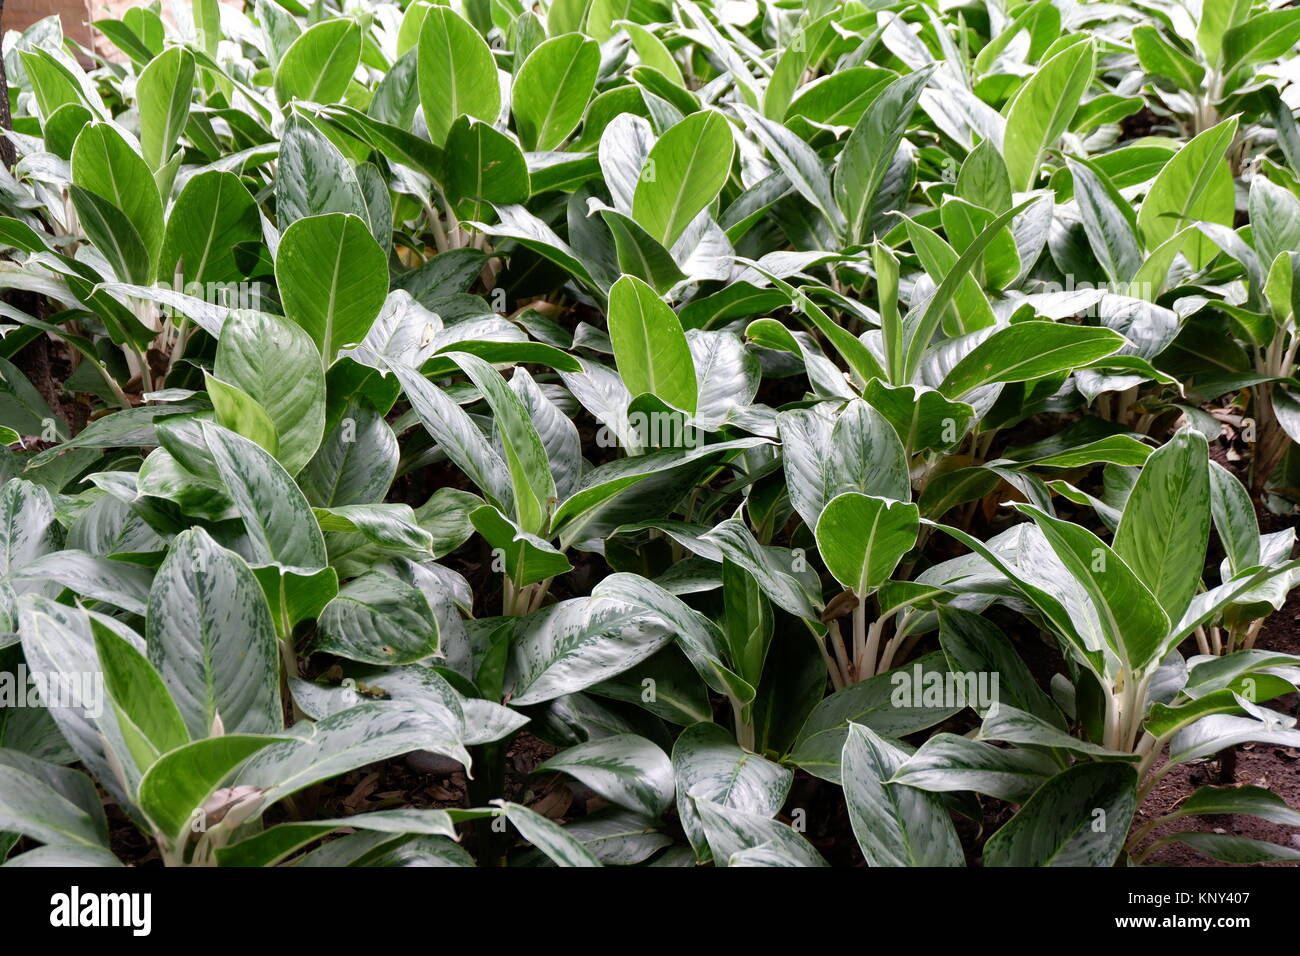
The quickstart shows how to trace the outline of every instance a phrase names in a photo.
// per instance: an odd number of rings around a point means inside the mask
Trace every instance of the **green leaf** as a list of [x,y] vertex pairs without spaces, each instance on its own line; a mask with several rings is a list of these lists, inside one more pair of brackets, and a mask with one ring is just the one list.
[[349,214],[364,219],[368,209],[356,171],[331,140],[306,117],[294,112],[285,122],[278,155],[275,182],[276,220],[282,236],[291,225],[302,218],[333,213]]
[[[1007,705],[1032,714],[1059,727],[1064,726],[1060,712],[1047,694],[1040,688],[1012,642],[995,624],[980,615],[951,606],[940,605],[938,609],[940,628],[940,642],[950,670],[955,673],[998,675],[997,706]],[[983,717],[989,708],[977,708]]]
[[841,758],[850,723],[863,725],[883,737],[897,740],[937,724],[963,709],[965,705],[948,700],[927,702],[924,691],[927,686],[943,687],[948,668],[941,654],[933,653],[829,695],[816,706],[801,729],[787,760],[824,779],[839,783],[841,779]]
[[510,673],[511,703],[521,707],[579,691],[633,667],[669,642],[675,636],[662,620],[645,608],[609,593],[619,582],[617,573],[598,584],[590,597],[570,599],[545,608],[520,621],[511,649]]
[[1164,39],[1157,28],[1147,23],[1134,27],[1131,35],[1140,66],[1149,73],[1161,76],[1172,81],[1183,91],[1192,92],[1199,90],[1205,71],[1203,66],[1191,57]]
[[141,72],[137,81],[136,95],[140,114],[140,138],[145,161],[156,174],[169,160],[189,117],[194,77],[194,55],[184,47],[176,46],[165,50],[151,61]]
[[57,847],[103,847],[105,843],[91,816],[40,778],[17,768],[0,763],[0,830],[21,834],[44,844]]
[[1260,561],[1260,537],[1258,521],[1250,495],[1244,485],[1228,470],[1214,461],[1209,461],[1209,471],[1212,520],[1225,554],[1231,576],[1235,576],[1258,565]]
[[55,506],[49,492],[27,480],[16,478],[7,482],[0,490],[0,579],[8,577],[45,555],[58,550],[58,526],[55,519]]
[[975,409],[967,403],[951,401],[936,389],[920,385],[889,386],[879,378],[868,383],[863,393],[865,400],[886,418],[901,441],[906,455],[925,450],[947,450],[953,447],[965,437],[975,416]]
[[670,248],[694,218],[717,197],[729,174],[734,148],[730,126],[722,114],[712,111],[703,111],[687,117],[667,130],[653,146],[642,169],[634,191],[632,209],[633,218],[664,246]]
[[310,337],[298,326],[278,317],[260,313],[231,314],[223,325],[214,366],[216,377],[237,387],[258,404],[273,425],[278,440],[273,452],[290,475],[297,474],[312,457],[321,443],[325,414],[325,381],[316,347]]
[[425,834],[457,839],[453,816],[448,811],[434,809],[397,808],[353,814],[347,817],[298,823],[291,822],[279,824],[231,845],[217,849],[216,856],[219,865],[227,867],[257,867],[272,866],[321,837],[338,830],[353,829],[368,833],[391,834]]
[[164,837],[174,844],[180,841],[194,814],[232,772],[250,756],[285,739],[271,736],[239,735],[230,734],[191,742],[164,755],[144,774],[139,787],[139,804]]
[[610,335],[619,372],[633,396],[649,393],[674,407],[693,415],[698,406],[698,386],[691,352],[677,316],[650,286],[634,276],[624,276],[611,286],[608,319]]
[[45,556],[29,563],[13,574],[10,580],[13,585],[26,584],[37,586],[53,581],[76,592],[83,597],[105,602],[132,613],[142,613],[147,599],[149,574],[147,570],[132,563],[97,556],[74,550],[63,550]]
[[[995,143],[990,140],[983,140],[966,156],[957,175],[956,195],[993,213],[1002,213],[1012,206],[1012,190],[1006,165]],[[1045,1],[1039,0],[1040,6]]]
[[844,232],[846,225],[829,176],[821,159],[813,149],[784,125],[766,117],[743,104],[736,104],[736,109],[756,138],[773,158],[779,170],[800,195],[814,208],[820,212],[837,236]]
[[[996,318],[978,280],[983,270],[982,257],[973,264],[971,273],[963,277],[954,294],[952,305],[943,319],[944,328],[954,334],[970,332],[996,324]],[[937,282],[957,266],[959,258],[958,252],[934,231],[914,221],[905,223],[908,237],[928,275]],[[948,227],[954,224],[951,212],[945,226],[951,236],[958,231]],[[1007,234],[1004,230],[996,236],[999,245],[1005,245]],[[951,201],[944,204],[945,209],[953,205]]]
[[[765,276],[771,283],[787,297],[791,305],[808,318],[813,324],[831,343],[848,364],[858,381],[864,384],[876,378],[884,378],[886,374],[873,353],[862,341],[833,320],[805,294],[764,269],[757,263],[737,257],[737,261]],[[828,372],[840,378],[832,365]],[[847,390],[843,381],[837,383],[839,388]]]
[[1238,695],[1237,700],[1240,709],[1249,711],[1252,716],[1239,716],[1228,714],[1207,715],[1180,729],[1170,742],[1169,759],[1171,764],[1181,763],[1210,755],[1241,743],[1254,742],[1293,748],[1300,745],[1300,732],[1289,723],[1290,718],[1249,703]]
[[[972,279],[989,288],[1004,287],[1016,281],[1023,268],[1015,236],[1011,229],[1004,229],[984,255],[974,271]],[[964,249],[997,214],[959,196],[945,197],[940,208],[940,218],[949,241],[955,248]],[[962,327],[973,328],[975,324],[969,316],[958,322]],[[927,270],[941,278],[943,271],[936,272],[927,264]],[[958,256],[953,251],[952,260]]]
[[968,246],[942,280],[931,297],[923,302],[913,306],[904,320],[905,359],[903,371],[905,379],[911,379],[921,367],[926,353],[946,311],[966,278],[985,250],[1016,217],[1033,203],[1033,199],[1025,201],[1001,214],[986,226],[977,239]]
[[569,245],[562,240],[551,228],[521,205],[510,204],[494,206],[499,222],[494,225],[474,220],[466,224],[488,235],[508,238],[558,265],[590,288],[603,292],[604,286],[596,282],[588,268]]
[[502,442],[506,464],[511,479],[516,519],[523,531],[534,534],[546,532],[557,495],[546,451],[523,403],[497,371],[483,359],[465,352],[447,353],[460,367],[484,396],[492,410],[497,430]]
[[1201,6],[1201,16],[1196,28],[1196,40],[1206,59],[1213,66],[1218,66],[1221,62],[1222,47],[1227,33],[1248,18],[1252,5],[1252,0],[1204,0]]
[[[1196,220],[1228,224],[1232,222],[1234,203],[1229,172],[1224,156],[1237,133],[1238,119],[1233,116],[1198,135],[1180,148],[1158,173],[1138,212],[1137,223],[1148,251],[1153,251],[1189,223]],[[1207,238],[1189,235],[1177,248],[1187,253],[1195,268],[1209,259],[1211,246]]]
[[423,593],[415,587],[379,571],[369,571],[343,586],[336,597],[321,611],[314,649],[365,663],[392,665],[410,664],[438,653],[438,624]]
[[[728,649],[726,637],[712,621],[657,584],[639,576],[625,573],[613,576],[602,582],[602,589],[608,595],[643,609],[677,635],[677,642],[700,676],[715,691],[743,704],[749,704],[754,698],[754,688],[723,661]],[[636,698],[639,702],[643,689],[639,684],[636,688]],[[665,656],[661,653],[650,659],[651,665]]]
[[487,219],[492,210],[491,204],[524,203],[530,196],[529,173],[525,158],[513,139],[498,131],[489,124],[463,115],[453,122],[446,143],[444,158],[446,167],[445,186],[449,198],[454,202],[458,216],[465,220]]
[[119,867],[124,865],[110,851],[96,848],[71,846],[41,846],[12,857],[0,866],[13,868],[22,867],[75,867],[79,868],[98,867]]
[[1181,842],[1212,859],[1231,864],[1251,864],[1300,861],[1300,849],[1276,844],[1266,841],[1228,834],[1187,831],[1162,838],[1158,843]]
[[869,866],[963,866],[965,861],[954,827],[940,798],[926,791],[888,783],[907,760],[907,753],[863,725],[850,722],[842,756],[842,777],[845,797],[853,830]]
[[789,549],[760,545],[740,516],[733,516],[710,529],[701,539],[723,557],[747,571],[776,605],[811,622],[818,620],[821,603],[820,588],[814,576],[797,560],[797,556]]
[[142,771],[147,769],[157,756],[189,743],[190,737],[180,711],[168,691],[159,673],[144,655],[125,639],[99,622],[92,620],[91,625],[97,656],[103,670],[106,689],[121,722],[139,732],[148,746],[150,759],[136,762]]
[[905,502],[910,496],[910,481],[905,450],[887,419],[865,401],[853,400],[832,420],[815,409],[797,409],[779,413],[777,422],[782,444],[785,478],[791,503],[808,526],[815,529],[825,505],[836,496],[850,491]]
[[1257,786],[1223,787],[1202,786],[1183,802],[1176,811],[1176,816],[1199,815],[1236,814],[1249,815],[1286,826],[1300,826],[1300,811],[1292,808],[1276,793]]
[[1170,629],[1170,621],[1153,594],[1121,557],[1087,529],[1047,514],[1032,505],[1022,504],[1017,508],[1032,518],[1044,535],[1053,551],[1088,594],[1099,618],[1103,634],[1111,648],[1130,672],[1141,672],[1162,657],[1165,639]]
[[1028,53],[1028,62],[1036,62],[1043,54],[1044,48],[1059,38],[1061,27],[1061,14],[1049,0],[1040,0],[1020,7],[1014,19],[996,35],[991,36],[991,42],[982,49],[974,59],[975,70],[981,74],[988,73],[1010,44],[1023,30],[1030,35],[1030,47]]
[[819,551],[828,568],[838,581],[864,599],[888,579],[903,556],[915,545],[919,528],[919,513],[915,504],[849,492],[839,495],[828,502],[816,525],[816,537]]
[[1114,549],[1150,590],[1172,621],[1181,618],[1201,582],[1211,519],[1211,491],[1206,438],[1190,428],[1183,428],[1149,457],[1128,497],[1114,540]]
[[284,233],[276,254],[275,273],[288,317],[306,331],[318,348],[328,368],[340,348],[362,341],[383,306],[388,291],[387,266],[383,252],[362,220],[352,215],[333,213],[296,220]]
[[179,708],[192,738],[209,736],[218,717],[226,733],[276,733],[284,727],[279,692],[279,656],[274,625],[260,585],[242,557],[220,546],[200,527],[178,534],[154,579],[146,622],[147,653]]
[[1038,457],[1015,458],[1019,465],[1037,468],[1070,468],[1099,463],[1110,463],[1128,467],[1142,465],[1153,451],[1150,446],[1128,434],[1116,434]]
[[276,563],[289,567],[314,570],[326,566],[326,555],[323,538],[304,496],[290,477],[271,455],[249,440],[212,423],[202,422],[202,434],[220,477],[240,513],[249,537],[251,551],[257,563]]
[[537,767],[535,774],[550,771],[567,773],[590,787],[607,800],[632,811],[641,813],[653,819],[659,817],[672,803],[675,789],[672,763],[664,752],[651,741],[633,734],[619,734],[594,740],[566,749]]
[[1251,179],[1247,205],[1255,246],[1262,260],[1266,263],[1274,262],[1278,257],[1300,247],[1300,200],[1290,190],[1274,184],[1267,177],[1259,176]]
[[467,413],[444,392],[414,369],[394,363],[390,367],[401,383],[405,395],[427,430],[451,461],[465,473],[494,505],[504,512],[513,513],[513,496],[510,473],[505,463]]
[[501,97],[496,65],[491,51],[483,37],[467,22],[448,7],[432,6],[424,17],[418,44],[418,84],[421,102],[430,137],[436,146],[443,146],[454,121],[462,115],[468,115],[491,124],[495,122],[501,109]]
[[546,40],[531,51],[516,74],[512,90],[511,107],[525,149],[536,151],[553,150],[560,146],[577,125],[593,92],[600,61],[599,45],[575,32]]
[[999,382],[1028,381],[1081,366],[1111,354],[1126,344],[1126,338],[1111,329],[1071,325],[1063,323],[1031,321],[1002,326],[964,356],[947,374],[939,388],[948,398],[957,399],[982,386]]
[[283,107],[295,98],[316,103],[328,104],[343,98],[361,57],[363,34],[359,23],[344,17],[326,19],[310,27],[296,38],[283,55],[275,72],[275,95]]
[[293,738],[277,740],[242,767],[233,784],[255,786],[264,789],[264,808],[304,788],[363,766],[418,750],[431,750],[459,762],[469,769],[472,762],[459,737],[460,728],[453,712],[433,702],[372,701],[356,705],[312,723],[307,721],[295,726]]
[[1131,213],[1123,207],[1124,201],[1111,184],[1086,165],[1071,159],[1066,160],[1073,179],[1075,194],[1084,228],[1091,248],[1111,281],[1117,284],[1126,283],[1135,276],[1143,261]]
[[642,63],[662,73],[670,81],[679,86],[686,85],[680,69],[665,43],[651,30],[634,22],[623,20],[613,24],[627,33]]
[[[701,446],[683,451],[673,450],[656,451],[608,462],[585,473],[575,491],[556,508],[552,523],[552,531],[559,534],[562,542],[578,541],[609,512],[642,489],[657,487],[659,481],[699,466],[702,461],[716,455],[733,453],[743,449],[768,443],[764,439],[747,438]],[[618,526],[627,522],[619,519]]]
[[[373,503],[341,506],[325,509],[315,509],[314,513],[323,531],[341,533],[345,535],[359,535],[381,548],[409,555],[417,559],[426,559],[432,545],[432,536],[417,524],[414,511],[407,505],[399,503]],[[352,546],[346,542],[339,550],[345,555]],[[334,560],[340,560],[332,554]]]
[[250,396],[237,387],[204,372],[204,384],[216,414],[217,420],[221,425],[255,442],[264,449],[275,455],[278,450],[278,438],[276,428],[264,409]]
[[220,41],[222,36],[218,0],[193,0],[191,5],[195,30],[200,45],[209,58],[216,58]]
[[1092,81],[1095,65],[1095,48],[1091,38],[1072,44],[1054,55],[1035,71],[1017,93],[1009,108],[1002,150],[1014,192],[1030,190],[1037,179],[1039,166],[1045,151],[1053,145],[1068,128],[1075,111]]
[[544,539],[524,531],[490,505],[482,505],[469,513],[469,520],[492,549],[500,554],[504,562],[506,572],[515,586],[521,588],[572,570],[572,566],[564,554]]
[[502,801],[496,801],[501,808],[501,814],[508,819],[525,839],[544,853],[555,865],[563,867],[599,867],[603,864],[581,843],[554,822],[521,805]]
[[774,816],[784,804],[793,779],[792,772],[760,756],[743,750],[725,729],[713,723],[698,723],[684,730],[678,737],[672,752],[672,762],[676,785],[678,815],[694,850],[701,862],[711,858],[711,851],[694,801],[698,799],[766,818]]
[[668,250],[632,219],[614,210],[600,208],[600,214],[613,236],[619,269],[625,274],[643,280],[659,293],[664,294],[686,277]]
[[845,142],[836,167],[833,186],[835,199],[848,224],[848,240],[853,243],[862,242],[881,186],[891,166],[921,94],[933,73],[933,69],[927,68],[900,77],[889,84],[870,104]]
[[150,167],[139,153],[113,125],[97,122],[84,128],[74,144],[71,163],[72,179],[74,184],[99,197],[121,212],[133,228],[145,252],[149,266],[144,284],[153,278],[160,255],[164,230],[162,203]]
[[808,867],[820,867],[828,865],[810,843],[789,826],[762,815],[749,813],[693,795],[691,800],[698,814],[715,861],[719,865],[750,865]]
[[1021,805],[1060,767],[1052,758],[1025,750],[1001,747],[955,734],[941,733],[931,737],[896,770],[888,782],[933,793],[972,791]]
[[74,184],[69,187],[70,199],[86,234],[103,254],[118,277],[128,282],[147,283],[153,273],[153,266],[147,249],[137,229],[122,211],[102,197]]
[[[48,122],[56,111],[65,105],[82,103],[91,106],[76,77],[67,66],[46,50],[38,49],[33,50],[15,49],[28,79],[41,116]],[[103,114],[102,104],[96,104],[98,116]]]
[[206,283],[232,283],[244,278],[244,271],[236,262],[234,249],[241,244],[261,240],[261,229],[256,201],[237,175],[223,170],[205,170],[189,179],[174,202],[168,216],[159,273],[166,276],[175,275],[178,269],[188,288],[190,283],[204,283],[203,293],[210,296]]
[[997,831],[984,845],[984,866],[1112,866],[1122,850],[1136,806],[1137,772],[1131,766],[1117,763],[1079,764],[1055,776],[1040,788],[1011,820]]
[[996,708],[990,708],[987,712],[976,739],[1015,743],[1022,746],[1046,748],[1084,756],[1135,763],[1140,759],[1139,755],[1122,751],[1115,751],[1070,735],[1040,718],[1008,705],[1001,705]]
[[334,507],[376,502],[385,497],[396,473],[399,454],[397,439],[388,423],[367,401],[359,400],[349,403],[312,458],[298,476],[298,482],[308,501],[316,507]]
[[774,623],[771,605],[752,575],[741,567],[723,558],[723,633],[730,657],[739,673],[751,687],[759,685],[774,629]]
[[101,681],[102,670],[94,646],[90,613],[79,607],[69,607],[28,593],[19,599],[18,620],[23,655],[30,670],[63,681],[73,692],[63,695],[64,706],[47,706],[47,712],[79,760],[109,794],[136,820],[133,789],[140,774],[131,761],[115,715],[111,708],[105,708],[84,689],[86,680]]

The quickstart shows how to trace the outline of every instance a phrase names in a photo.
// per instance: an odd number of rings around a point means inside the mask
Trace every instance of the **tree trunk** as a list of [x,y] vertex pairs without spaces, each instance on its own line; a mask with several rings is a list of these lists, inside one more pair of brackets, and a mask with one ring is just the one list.
[[[9,90],[3,57],[0,57],[0,127],[7,131],[12,129],[12,122],[9,98]],[[0,158],[6,169],[12,169],[16,160],[13,142],[5,135],[0,135]],[[4,0],[0,0],[0,37],[3,37],[3,18]]]

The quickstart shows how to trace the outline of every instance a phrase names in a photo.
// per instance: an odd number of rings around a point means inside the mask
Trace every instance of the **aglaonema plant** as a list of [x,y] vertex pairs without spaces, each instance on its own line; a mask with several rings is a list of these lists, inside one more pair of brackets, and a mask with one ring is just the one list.
[[[419,701],[358,702],[318,721],[286,725],[279,645],[270,607],[253,570],[240,555],[221,546],[200,527],[173,538],[151,582],[142,566],[58,548],[59,529],[48,492],[20,479],[12,479],[2,491],[4,512],[22,523],[11,524],[5,550],[18,556],[9,586],[17,591],[14,623],[21,641],[7,650],[42,678],[35,691],[49,722],[32,727],[52,761],[10,749],[1,751],[4,829],[44,845],[18,858],[28,865],[120,865],[111,852],[100,798],[85,775],[61,765],[64,747],[154,842],[165,865],[268,865],[284,860],[344,822],[304,819],[292,796],[314,782],[413,748],[430,749],[469,763],[460,697],[444,683],[445,698],[432,691]],[[366,852],[419,840],[409,851],[435,855],[461,865],[468,860],[455,844],[457,814],[415,809],[380,812],[370,821],[357,817],[357,830],[385,835]],[[42,563],[81,568],[93,581],[65,579],[85,603],[56,602],[63,584],[20,576]],[[264,811],[283,800],[308,830],[263,823]],[[142,622],[142,635],[121,614]]]
[[[1262,788],[1203,787],[1170,813],[1130,826],[1158,780],[1246,740],[1295,743],[1294,721],[1277,708],[1300,669],[1265,627],[1298,580],[1292,529],[1275,531],[1254,505],[1286,512],[1294,495],[1296,130],[1283,66],[1300,26],[1294,12],[1223,3],[1065,9],[1046,1],[968,11],[847,5],[479,3],[203,3],[174,23],[153,3],[96,22],[97,48],[78,47],[51,16],[5,38],[12,163],[0,176],[0,666],[46,683],[0,702],[0,854],[7,865],[140,863],[132,827],[165,865],[819,866],[858,853],[872,866],[1146,863],[1170,839],[1222,860],[1284,860],[1288,848],[1216,834],[1152,836],[1194,812],[1296,822],[1296,811]],[[321,812],[349,772],[396,763],[446,777],[448,797],[335,816]],[[1040,683],[1026,662],[1041,629],[1063,654],[1062,673]],[[991,835],[981,800],[1017,808]],[[848,817],[804,813],[842,798]]]
[[[983,723],[975,740],[1013,743],[1018,756],[940,734],[909,758],[876,741],[874,763],[882,778],[933,792],[964,788],[963,776],[973,789],[1016,802],[1034,792],[1023,812],[1050,814],[1054,801],[1074,799],[1062,784],[1047,791],[1057,772],[1081,774],[1083,764],[1117,762],[1125,767],[1095,771],[1100,785],[1130,818],[1140,797],[1178,765],[1250,739],[1283,742],[1296,739],[1294,720],[1262,704],[1293,689],[1296,658],[1243,649],[1223,656],[1183,656],[1177,648],[1199,628],[1244,596],[1275,581],[1290,588],[1298,562],[1248,566],[1219,586],[1203,589],[1201,577],[1212,517],[1211,477],[1204,438],[1185,428],[1149,458],[1129,495],[1111,544],[1084,528],[1026,504],[1016,506],[1031,519],[1010,547],[982,543],[954,528],[943,529],[980,555],[1033,608],[1068,656],[1071,672],[1049,698],[1022,681],[993,706],[982,707]],[[989,652],[1006,641],[993,626],[967,612],[940,610],[942,643],[953,669],[998,659]],[[1194,845],[1211,855],[1242,855],[1261,860],[1286,858],[1287,850],[1266,843],[1193,837]],[[1013,822],[984,848],[1013,865],[1041,865],[1029,844],[1017,850],[1015,837],[1033,826]],[[1065,829],[1061,837],[1097,862],[1112,863],[1125,847],[1125,836],[1098,842]],[[1067,733],[1062,711],[1079,727],[1078,738]],[[1129,850],[1150,827],[1135,833]]]

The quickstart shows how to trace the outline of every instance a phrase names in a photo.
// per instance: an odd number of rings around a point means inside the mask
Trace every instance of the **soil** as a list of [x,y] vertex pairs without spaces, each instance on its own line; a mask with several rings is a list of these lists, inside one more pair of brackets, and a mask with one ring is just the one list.
[[1149,107],[1144,106],[1141,110],[1120,120],[1121,133],[1119,141],[1124,142],[1139,139],[1151,135],[1153,130],[1161,123],[1160,119]]

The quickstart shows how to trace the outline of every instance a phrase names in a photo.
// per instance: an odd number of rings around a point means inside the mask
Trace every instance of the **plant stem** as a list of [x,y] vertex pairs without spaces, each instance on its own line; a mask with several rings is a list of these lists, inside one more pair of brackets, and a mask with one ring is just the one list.
[[828,626],[832,648],[836,658],[842,687],[853,683],[853,669],[844,640],[842,636],[838,621],[831,621]]
[[1244,640],[1242,645],[1244,649],[1253,649],[1255,645],[1256,639],[1265,620],[1261,618],[1250,623],[1247,629]]
[[[503,740],[470,748],[471,763],[475,776],[467,779],[467,789],[470,807],[487,807],[493,799],[504,796],[506,747],[513,735]],[[478,848],[479,865],[505,866],[508,843],[508,834],[494,830],[492,825],[496,818],[491,817],[475,821],[474,827]]]
[[542,604],[549,593],[549,589],[554,579],[553,575],[539,583],[530,586],[531,595],[525,610],[526,615],[539,610]]
[[755,729],[751,719],[746,719],[745,715],[746,705],[742,705],[737,699],[731,698],[736,737],[738,745],[750,752],[755,752]]
[[870,626],[868,631],[864,664],[869,666],[869,671],[864,670],[860,675],[862,679],[879,673],[878,662],[883,627],[885,623],[883,619],[876,619]]
[[870,659],[867,652],[866,619],[866,611],[865,600],[860,599],[852,614],[852,665],[851,681],[855,682],[865,679],[874,664],[874,660]]

